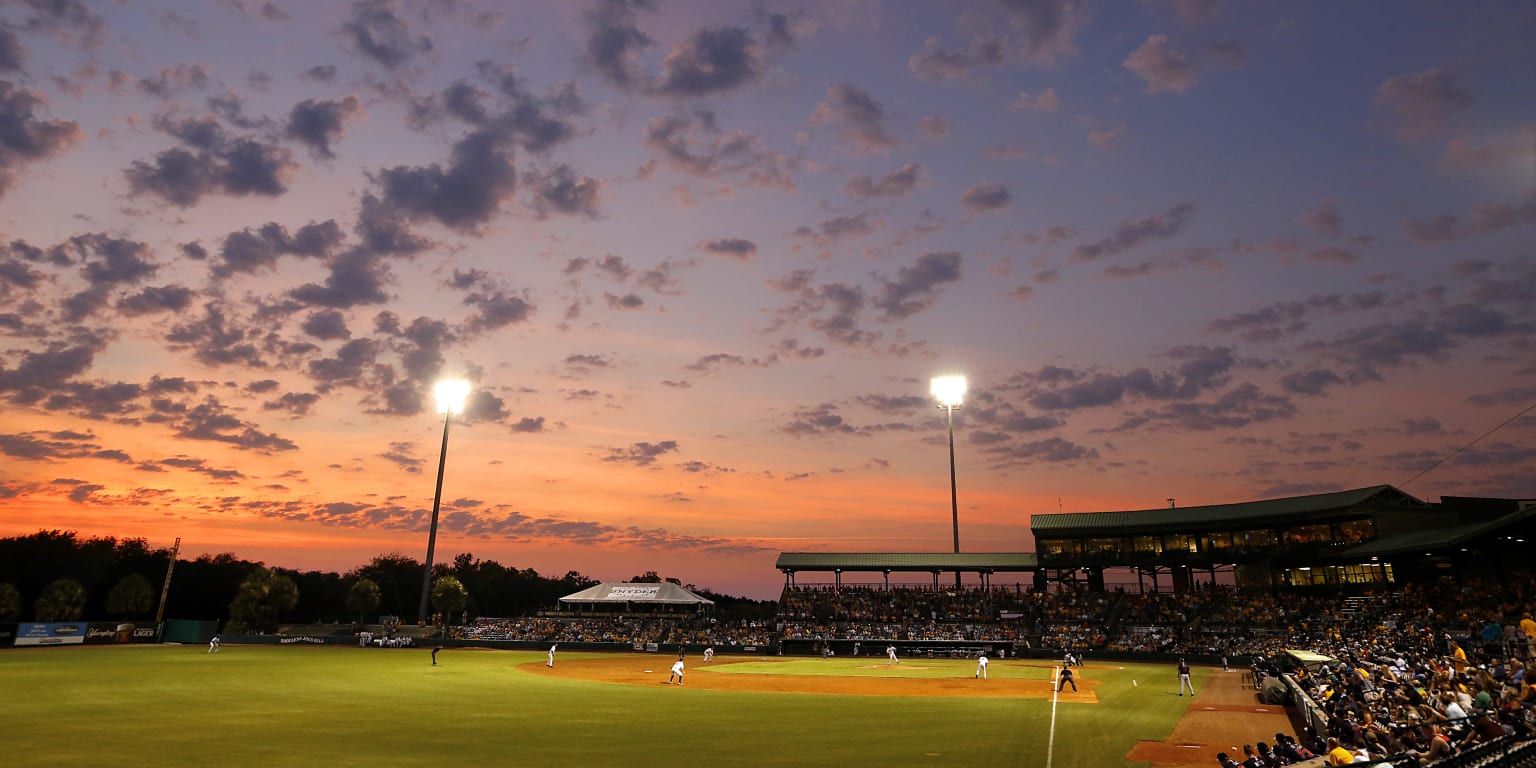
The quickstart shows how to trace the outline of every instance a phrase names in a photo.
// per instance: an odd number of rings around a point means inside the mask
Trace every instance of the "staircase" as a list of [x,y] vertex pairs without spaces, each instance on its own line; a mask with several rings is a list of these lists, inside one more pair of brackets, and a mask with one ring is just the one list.
[[1347,622],[1352,622],[1367,613],[1374,598],[1367,596],[1351,596],[1344,598],[1344,604],[1341,609],[1341,617]]

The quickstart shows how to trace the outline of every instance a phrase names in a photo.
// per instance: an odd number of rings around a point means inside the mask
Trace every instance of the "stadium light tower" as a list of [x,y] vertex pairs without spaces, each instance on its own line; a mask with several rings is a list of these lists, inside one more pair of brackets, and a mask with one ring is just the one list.
[[437,412],[445,415],[439,465],[430,524],[428,543],[418,615],[419,620],[425,622],[429,615],[428,611],[433,561],[448,444],[449,428],[453,415],[462,413],[470,388],[470,383],[462,380],[442,380],[435,385],[434,390],[437,406]]
[[[931,394],[937,399],[939,408],[946,411],[948,419],[948,442],[951,486],[954,551],[957,555],[960,551],[958,527],[958,509],[956,487],[953,418],[953,410],[960,407],[967,387],[966,377],[959,375],[935,377],[931,381]],[[957,568],[957,584],[960,576]]]

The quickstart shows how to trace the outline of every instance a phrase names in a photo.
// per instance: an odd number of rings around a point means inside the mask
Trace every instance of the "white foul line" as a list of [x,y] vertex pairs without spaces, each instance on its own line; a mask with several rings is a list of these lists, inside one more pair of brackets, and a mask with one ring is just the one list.
[[1054,736],[1054,728],[1056,719],[1057,701],[1059,693],[1057,679],[1060,672],[1053,666],[1052,686],[1053,692],[1052,703],[1051,720],[1048,741],[1047,761],[1044,768],[1051,768],[1053,758]]

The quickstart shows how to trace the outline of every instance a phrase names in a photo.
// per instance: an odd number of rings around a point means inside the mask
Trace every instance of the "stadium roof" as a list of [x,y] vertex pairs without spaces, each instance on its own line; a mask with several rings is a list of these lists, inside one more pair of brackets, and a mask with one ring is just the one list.
[[701,606],[714,605],[713,601],[695,594],[675,584],[664,582],[660,583],[603,583],[558,599],[563,603],[600,604],[614,604],[627,603],[657,605],[686,605]]
[[1446,547],[1460,545],[1536,516],[1536,504],[1493,520],[1403,533],[1381,538],[1344,551],[1339,554],[1339,559],[1351,559],[1430,551]]
[[779,554],[775,567],[781,571],[845,571],[882,572],[887,570],[898,572],[963,571],[968,572],[1015,572],[1036,570],[1039,565],[1037,556],[1033,553],[804,553],[788,552]]
[[1036,533],[1074,533],[1093,530],[1157,529],[1209,527],[1213,525],[1290,518],[1366,505],[1433,511],[1431,506],[1387,484],[1353,490],[1239,503],[1110,512],[1036,514],[1031,517],[1031,529]]

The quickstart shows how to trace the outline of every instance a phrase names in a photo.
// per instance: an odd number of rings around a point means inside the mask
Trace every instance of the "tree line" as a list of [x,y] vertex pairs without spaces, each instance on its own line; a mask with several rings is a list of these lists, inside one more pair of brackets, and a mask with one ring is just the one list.
[[[224,553],[177,560],[165,608],[165,618],[216,620],[229,631],[276,631],[280,623],[376,623],[381,616],[416,618],[422,575],[422,562],[398,553],[383,554],[345,573],[285,569]],[[81,537],[74,531],[45,530],[29,535],[0,538],[0,621],[146,620],[155,618],[171,554],[170,548],[152,548],[144,538]],[[460,552],[447,563],[433,564],[432,607],[454,624],[466,617],[520,617],[555,607],[560,597],[600,583],[574,570],[553,578]],[[776,603],[715,594],[650,571],[631,578],[631,582],[673,582],[715,601],[718,617],[772,617]]]

